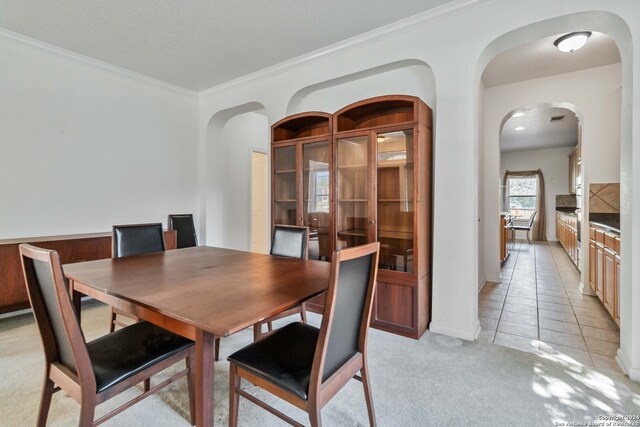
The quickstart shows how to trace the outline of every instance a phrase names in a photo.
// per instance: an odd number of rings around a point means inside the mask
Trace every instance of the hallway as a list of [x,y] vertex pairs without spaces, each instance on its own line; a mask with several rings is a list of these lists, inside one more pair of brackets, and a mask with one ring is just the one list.
[[536,242],[532,245],[519,241],[502,267],[502,284],[487,282],[479,294],[479,317],[482,329],[480,340],[529,352],[547,357],[568,357],[586,366],[621,372],[614,358],[619,346],[619,329],[596,297],[582,295],[579,290],[579,273],[558,242]]

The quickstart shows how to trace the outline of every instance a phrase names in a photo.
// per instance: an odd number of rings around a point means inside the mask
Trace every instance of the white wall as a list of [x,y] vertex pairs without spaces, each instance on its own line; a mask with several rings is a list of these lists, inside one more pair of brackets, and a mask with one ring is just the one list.
[[197,212],[197,171],[194,165],[197,155],[197,98],[192,95],[106,69],[83,60],[61,54],[0,35],[0,222],[0,238],[11,238],[110,231],[112,224],[165,221],[168,213]]
[[251,180],[251,153],[253,149],[269,153],[270,129],[267,119],[263,111],[239,114],[229,119],[223,129],[221,138],[210,141],[211,149],[211,164],[215,169],[215,173],[210,184],[223,187],[227,191],[222,191],[217,198],[208,198],[207,207],[207,218],[212,225],[206,239],[208,245],[243,250],[250,250],[251,216],[250,192]]
[[[484,102],[485,134],[485,168],[487,188],[485,188],[486,199],[485,212],[497,218],[500,208],[497,189],[491,187],[491,182],[499,182],[503,175],[504,167],[499,166],[499,131],[502,120],[512,111],[518,108],[546,105],[563,105],[577,113],[582,127],[582,172],[583,188],[587,188],[590,182],[618,182],[620,178],[620,107],[621,64],[620,63],[543,78],[530,80],[486,89]],[[498,224],[487,221],[485,225],[485,268],[488,276],[496,275],[499,270],[499,233]],[[588,258],[583,256],[582,275],[582,283],[588,283]],[[583,221],[582,235],[588,235],[588,223]],[[582,244],[582,254],[588,253],[588,239]],[[583,198],[583,215],[588,215],[588,206],[584,206],[584,201],[588,198]]]
[[[550,241],[556,241],[555,224],[555,196],[559,194],[568,194],[569,187],[568,178],[568,156],[576,147],[563,147],[561,148],[543,149],[502,152],[500,163],[500,176],[504,176],[505,171],[527,171],[540,169],[543,176],[545,187],[545,204],[546,238]],[[527,238],[524,236],[517,236],[517,238]]]
[[384,95],[399,94],[409,94],[419,97],[434,110],[436,106],[435,82],[433,72],[427,65],[412,65],[357,78],[320,88],[310,93],[303,98],[297,107],[297,112],[310,111],[323,111],[332,113],[354,102],[371,97]]

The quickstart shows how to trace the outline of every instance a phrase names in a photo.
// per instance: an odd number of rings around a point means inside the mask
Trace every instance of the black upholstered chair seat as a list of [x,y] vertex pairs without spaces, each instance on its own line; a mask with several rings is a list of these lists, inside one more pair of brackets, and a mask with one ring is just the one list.
[[245,347],[231,355],[228,359],[254,374],[287,390],[304,400],[308,400],[308,392],[312,365],[319,333],[318,328],[299,322],[295,322],[282,327],[270,335]]
[[193,345],[193,341],[179,336],[147,322],[142,322],[126,327],[87,343],[87,347],[94,371],[96,380],[97,394],[116,384]]

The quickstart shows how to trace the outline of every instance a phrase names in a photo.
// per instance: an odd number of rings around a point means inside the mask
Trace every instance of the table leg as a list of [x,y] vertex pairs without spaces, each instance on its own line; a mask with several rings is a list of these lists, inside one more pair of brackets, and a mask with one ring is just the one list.
[[196,427],[214,426],[213,407],[213,397],[214,371],[213,364],[215,336],[208,332],[197,329],[196,334],[195,350],[196,368],[196,388],[195,392],[196,406]]
[[74,290],[74,283],[73,281],[69,281],[69,291],[71,295],[73,306],[75,310],[78,323],[80,323],[81,317],[81,300],[82,294]]

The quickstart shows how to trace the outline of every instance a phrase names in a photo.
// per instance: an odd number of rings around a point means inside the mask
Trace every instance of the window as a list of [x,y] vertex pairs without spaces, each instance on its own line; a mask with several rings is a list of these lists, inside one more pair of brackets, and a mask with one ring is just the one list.
[[519,218],[528,219],[536,208],[537,178],[536,176],[528,177],[518,177],[514,176],[508,178],[509,209],[512,215]]

